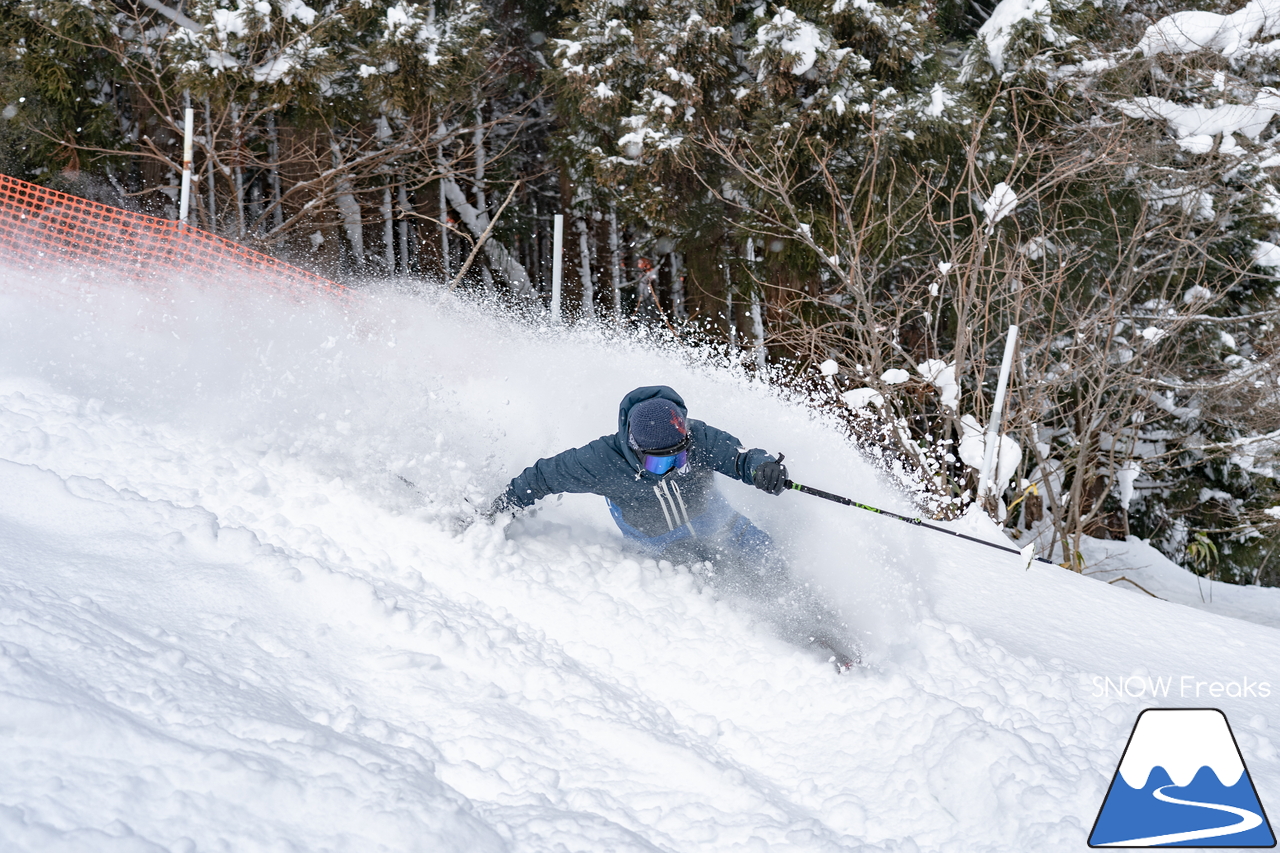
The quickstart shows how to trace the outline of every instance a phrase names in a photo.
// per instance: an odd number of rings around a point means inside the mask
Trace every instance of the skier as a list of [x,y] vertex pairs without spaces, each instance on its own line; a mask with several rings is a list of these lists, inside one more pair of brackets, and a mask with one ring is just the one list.
[[724,572],[715,582],[729,590],[782,605],[782,630],[791,640],[828,649],[838,670],[848,669],[855,661],[832,634],[838,619],[791,580],[785,562],[777,556],[771,537],[728,504],[713,483],[716,471],[776,496],[784,490],[788,472],[779,460],[761,449],[745,449],[735,436],[687,416],[687,409],[681,396],[668,386],[647,386],[632,391],[620,402],[618,432],[537,462],[515,477],[482,515],[488,521],[505,512],[518,513],[549,494],[590,493],[605,496],[611,515],[624,536],[652,556],[687,563],[709,562]]

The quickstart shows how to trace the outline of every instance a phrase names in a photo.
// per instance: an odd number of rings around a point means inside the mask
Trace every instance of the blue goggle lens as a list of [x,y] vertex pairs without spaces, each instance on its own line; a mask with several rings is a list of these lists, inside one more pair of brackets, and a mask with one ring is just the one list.
[[665,474],[673,468],[683,468],[687,463],[687,451],[683,451],[677,454],[668,456],[662,456],[644,455],[644,470],[657,475]]

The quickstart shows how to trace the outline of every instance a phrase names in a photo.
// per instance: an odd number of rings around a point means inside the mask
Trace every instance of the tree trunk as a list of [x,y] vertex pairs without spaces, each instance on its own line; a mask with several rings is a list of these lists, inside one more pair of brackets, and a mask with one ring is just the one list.
[[401,183],[398,188],[398,203],[400,215],[399,228],[400,260],[402,274],[410,274],[412,263],[410,237],[410,222],[413,212],[405,185]]
[[[491,235],[483,244],[483,249],[490,262],[492,269],[502,275],[515,293],[521,296],[532,296],[533,290],[526,270],[510,252]],[[477,240],[489,226],[489,217],[487,212],[478,210],[471,205],[461,188],[452,178],[446,177],[441,179],[441,185],[448,200],[458,212],[463,222]]]
[[278,131],[274,113],[268,113],[267,118],[268,140],[268,149],[271,167],[268,173],[271,196],[273,230],[277,231],[283,227],[284,221],[281,181],[279,170],[279,144]]
[[1073,571],[1082,572],[1083,566],[1079,558],[1086,520],[1086,516],[1090,508],[1086,506],[1085,493],[1087,482],[1092,476],[1090,465],[1092,453],[1092,411],[1088,419],[1082,419],[1086,427],[1078,437],[1079,442],[1075,450],[1075,462],[1072,484],[1068,500],[1067,528],[1069,532],[1069,539],[1064,540],[1064,551],[1069,540],[1071,550],[1065,557],[1064,561]]
[[394,275],[396,270],[396,258],[394,224],[394,211],[390,184],[386,184],[383,188],[383,195],[381,207],[381,211],[383,218],[383,231],[384,257],[387,275]]
[[209,99],[205,97],[204,106],[208,133],[206,150],[208,179],[207,188],[207,202],[209,222],[209,230],[213,233],[217,233],[216,209],[215,154],[215,139],[213,122]]
[[657,278],[658,267],[649,265],[648,258],[641,257],[637,262],[642,272],[636,282],[636,304],[635,309],[638,316],[658,315],[660,308],[657,299],[657,294],[654,284]]
[[685,303],[685,292],[681,259],[680,255],[674,251],[670,253],[672,315],[676,322],[682,322],[688,319]]
[[450,244],[448,226],[448,207],[443,177],[440,181],[439,194],[439,228],[441,244],[441,259],[442,281],[446,283],[452,280],[450,257]]
[[[382,199],[379,208],[382,218],[383,263],[387,276],[393,276],[396,271],[396,260],[394,214],[392,190],[392,175],[384,172],[383,178]],[[393,134],[390,123],[385,114],[380,114],[375,124],[378,147],[384,151]]]
[[264,212],[263,207],[263,196],[261,182],[257,180],[252,180],[249,185],[248,202],[248,220],[253,226],[254,235],[261,237],[265,232],[264,225],[261,221]]
[[579,269],[582,286],[582,316],[586,319],[591,319],[595,317],[594,307],[595,291],[590,260],[591,256],[589,234],[586,215],[577,219],[576,224],[579,236],[580,269]]
[[535,283],[540,288],[545,282],[545,277],[543,273],[542,252],[543,229],[539,203],[538,193],[530,193],[530,198],[532,210],[532,220],[534,224],[533,232],[529,241],[529,268],[533,271]]
[[[754,360],[762,372],[767,369],[767,351],[765,345],[765,333],[760,295],[757,289],[753,287],[750,297],[750,316],[752,323],[752,331],[754,340],[753,351]],[[755,247],[754,238],[749,237],[746,242],[746,252],[748,265],[754,265],[755,259]]]
[[[339,174],[336,180],[336,191],[335,198],[355,260],[354,266],[357,271],[363,271],[365,262],[362,219],[360,207],[354,196],[354,189],[349,175]],[[341,169],[342,159],[339,146],[336,140],[331,139],[331,150],[334,168]]]
[[761,300],[757,291],[753,290],[751,294],[750,311],[754,341],[753,354],[757,365],[763,372],[767,367],[767,351],[765,345],[765,332]]
[[486,160],[485,139],[481,112],[478,107],[475,114],[476,126],[473,135],[473,143],[475,151],[475,189],[476,209],[487,214],[487,201],[485,189],[485,176]]
[[615,321],[620,322],[622,318],[622,262],[617,217],[616,205],[611,202],[609,213],[609,240],[613,314]]
[[232,104],[231,111],[233,130],[233,170],[237,225],[237,235],[239,239],[243,240],[246,234],[246,225],[243,168],[241,162],[241,156],[243,148],[243,138],[238,105]]
[[[442,282],[446,284],[452,280],[450,253],[450,243],[448,227],[448,205],[444,174],[447,174],[443,144],[437,148],[437,164],[442,174],[439,186],[439,226],[441,245],[441,260]],[[441,121],[438,125],[438,132],[441,138],[445,138],[445,126]]]
[[726,314],[728,329],[729,352],[732,358],[737,348],[737,325],[734,313],[735,309],[733,297],[733,287],[730,266],[727,259],[724,266],[725,272],[725,292]]

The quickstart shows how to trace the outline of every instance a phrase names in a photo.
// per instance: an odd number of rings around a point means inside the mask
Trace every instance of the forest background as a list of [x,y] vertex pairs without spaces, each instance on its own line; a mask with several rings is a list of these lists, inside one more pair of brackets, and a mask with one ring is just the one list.
[[1276,192],[1280,3],[1090,0],[799,0],[786,4],[717,0],[481,0],[0,0],[0,173],[157,216],[177,218],[184,108],[193,108],[195,147],[191,224],[338,279],[444,287],[487,233],[460,287],[525,310],[544,311],[550,290],[553,216],[565,215],[565,310],[571,321],[643,327],[730,358],[844,420],[853,438],[908,484],[933,516],[954,516],[972,506],[1007,328],[1021,331],[988,510],[1013,537],[1082,572],[1081,537],[1143,537],[1192,571],[1236,583],[1280,584],[1277,443],[1280,439],[1280,193]]

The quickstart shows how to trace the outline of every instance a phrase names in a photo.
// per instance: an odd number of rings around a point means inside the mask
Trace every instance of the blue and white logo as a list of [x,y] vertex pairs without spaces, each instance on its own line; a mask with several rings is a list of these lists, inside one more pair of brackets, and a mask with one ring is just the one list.
[[1268,848],[1277,844],[1225,715],[1217,709],[1146,709],[1139,716],[1088,841],[1090,847],[1197,847]]

